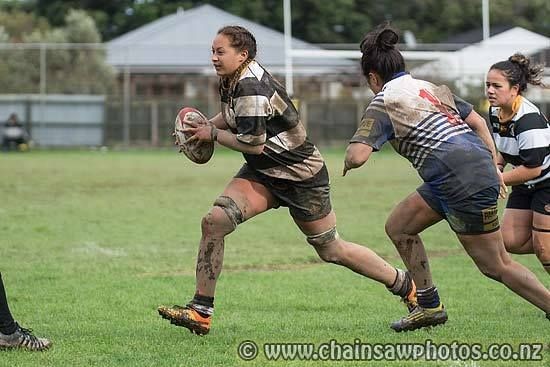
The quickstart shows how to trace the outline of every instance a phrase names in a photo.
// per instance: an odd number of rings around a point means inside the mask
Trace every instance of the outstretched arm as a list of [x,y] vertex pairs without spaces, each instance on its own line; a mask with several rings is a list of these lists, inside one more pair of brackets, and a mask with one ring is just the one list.
[[492,137],[487,126],[485,119],[476,112],[472,110],[465,120],[466,124],[474,131],[475,131],[485,144],[491,152],[495,165],[499,164],[496,148]]
[[525,165],[515,166],[515,169],[507,171],[502,174],[504,181],[507,185],[513,186],[522,184],[526,182],[537,177],[541,174],[542,170],[542,166],[534,167],[533,168],[524,166]]
[[492,137],[490,132],[487,126],[485,119],[476,112],[473,109],[464,121],[471,129],[477,133],[477,134],[482,140],[490,151],[492,155],[494,164],[495,164],[500,183],[500,191],[499,195],[502,199],[506,197],[507,189],[501,170],[502,165],[503,161],[501,156],[497,151]]

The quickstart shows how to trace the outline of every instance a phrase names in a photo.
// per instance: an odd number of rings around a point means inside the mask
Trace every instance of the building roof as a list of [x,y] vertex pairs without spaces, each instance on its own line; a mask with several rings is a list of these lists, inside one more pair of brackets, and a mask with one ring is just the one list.
[[544,36],[519,27],[515,27],[482,41],[469,46],[457,51],[447,53],[437,60],[429,62],[411,70],[411,74],[419,77],[444,79],[448,80],[475,81],[483,80],[491,65],[497,62],[505,60],[516,52],[520,52],[528,56],[535,54],[550,47],[550,38]]
[[[210,59],[212,41],[216,35],[218,29],[227,25],[240,25],[253,32],[258,44],[257,60],[274,73],[284,72],[285,57],[284,48],[284,34],[246,19],[231,14],[211,5],[207,4],[166,16],[114,39],[107,43],[107,62],[119,70],[129,66],[131,72],[156,73],[184,72],[206,74],[214,74]],[[296,74],[314,74],[352,72],[356,66],[356,62],[344,59],[329,59],[316,57],[302,58],[293,58],[293,69]],[[321,48],[292,37],[292,48],[317,50]]]

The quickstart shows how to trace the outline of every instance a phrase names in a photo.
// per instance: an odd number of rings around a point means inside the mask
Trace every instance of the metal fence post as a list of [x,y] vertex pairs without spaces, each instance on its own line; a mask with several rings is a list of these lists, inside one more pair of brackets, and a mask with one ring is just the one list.
[[130,144],[130,67],[128,64],[128,56],[129,48],[126,49],[124,72],[123,79],[123,143],[127,148]]
[[158,146],[159,144],[159,133],[158,128],[159,120],[159,116],[158,101],[156,100],[152,100],[151,103],[151,107],[150,112],[151,116],[151,126],[150,124],[151,132],[151,142],[152,146]]

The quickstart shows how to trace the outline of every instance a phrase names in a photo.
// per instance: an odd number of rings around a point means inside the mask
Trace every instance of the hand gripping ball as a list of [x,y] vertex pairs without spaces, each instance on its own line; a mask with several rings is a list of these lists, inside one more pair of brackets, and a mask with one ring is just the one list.
[[190,107],[183,107],[178,113],[175,122],[175,131],[176,142],[179,146],[181,151],[192,161],[198,164],[203,164],[209,161],[213,154],[214,148],[214,142],[208,142],[195,140],[190,142],[187,140],[194,134],[187,132],[183,132],[183,129],[187,127],[192,127],[189,122],[199,125],[197,126],[210,124],[207,118],[197,109]]

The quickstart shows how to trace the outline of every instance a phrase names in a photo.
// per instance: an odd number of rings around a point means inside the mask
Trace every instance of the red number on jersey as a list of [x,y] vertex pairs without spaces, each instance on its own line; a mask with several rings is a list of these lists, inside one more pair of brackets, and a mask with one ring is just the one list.
[[449,122],[454,125],[462,122],[461,118],[447,108],[447,106],[443,105],[439,99],[435,96],[425,89],[421,89],[419,93],[420,97],[427,100],[433,105],[438,108],[439,112],[446,116]]

